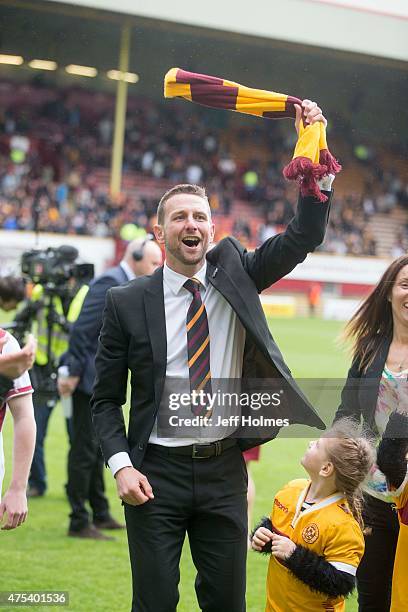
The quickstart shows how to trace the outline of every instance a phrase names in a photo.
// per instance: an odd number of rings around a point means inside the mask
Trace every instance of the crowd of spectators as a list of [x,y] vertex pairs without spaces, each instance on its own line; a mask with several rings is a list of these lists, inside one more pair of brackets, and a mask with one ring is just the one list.
[[[160,104],[129,95],[123,168],[124,188],[120,197],[110,198],[108,182],[112,144],[114,97],[109,94],[78,89],[60,90],[40,83],[20,84],[0,82],[0,92],[5,103],[0,111],[0,228],[30,230],[37,226],[42,231],[117,237],[124,224],[131,223],[150,229],[159,195],[168,186],[182,182],[206,184],[214,213],[227,216],[234,212],[232,208],[236,201],[247,203],[248,218],[234,216],[233,232],[252,245],[274,234],[287,224],[293,214],[294,188],[282,178],[281,171],[293,151],[294,134],[279,122],[243,118],[240,122],[230,120],[230,113],[216,113],[177,101]],[[336,199],[324,250],[341,254],[376,255],[376,238],[368,227],[368,220],[378,212],[389,212],[398,204],[407,205],[408,189],[397,172],[380,175],[377,167],[366,160],[364,173],[373,176],[362,193],[354,192]],[[406,250],[406,231],[402,227],[392,251]],[[256,230],[250,220],[253,216],[261,219]],[[372,184],[381,186],[373,191]]]
[[[324,248],[327,251],[339,254],[366,255],[373,256],[377,255],[378,234],[377,237],[370,226],[370,222],[373,217],[380,214],[391,215],[397,205],[406,210],[408,209],[408,183],[404,184],[397,171],[383,172],[378,164],[372,164],[364,169],[368,178],[361,193],[353,193],[336,200],[336,205],[333,209]],[[394,241],[388,254],[395,258],[407,252],[408,246],[408,228],[403,225],[394,237]],[[377,189],[373,188],[377,184]]]

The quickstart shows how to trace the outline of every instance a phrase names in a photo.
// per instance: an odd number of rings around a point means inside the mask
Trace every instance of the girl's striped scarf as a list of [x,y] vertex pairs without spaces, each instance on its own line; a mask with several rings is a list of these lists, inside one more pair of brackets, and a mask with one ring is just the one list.
[[[180,97],[210,107],[235,111],[272,119],[287,118],[296,118],[295,104],[301,105],[301,99],[284,94],[251,88],[220,78],[185,71],[178,68],[171,68],[165,76],[164,85],[164,94],[166,98]],[[284,169],[282,174],[289,180],[299,180],[302,196],[312,196],[323,203],[328,198],[320,191],[317,181],[328,174],[337,174],[341,169],[340,165],[327,148],[326,131],[323,122],[317,122],[312,125],[305,125],[300,121],[298,140],[294,152],[292,160]]]

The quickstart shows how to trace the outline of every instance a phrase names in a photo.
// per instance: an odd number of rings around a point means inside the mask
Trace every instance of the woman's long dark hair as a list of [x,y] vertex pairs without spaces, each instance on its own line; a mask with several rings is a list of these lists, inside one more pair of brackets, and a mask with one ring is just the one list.
[[351,340],[353,344],[353,359],[357,359],[361,371],[365,372],[375,358],[384,337],[392,337],[393,331],[393,321],[391,304],[389,298],[397,276],[402,268],[408,265],[408,255],[403,255],[391,263],[372,292],[361,305],[345,327],[344,336],[347,340]]

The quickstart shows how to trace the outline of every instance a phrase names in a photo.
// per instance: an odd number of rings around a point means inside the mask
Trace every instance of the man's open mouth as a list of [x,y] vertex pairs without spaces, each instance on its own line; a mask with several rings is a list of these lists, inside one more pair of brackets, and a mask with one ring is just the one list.
[[183,244],[190,248],[193,248],[198,246],[200,242],[200,238],[198,237],[186,237],[182,239]]

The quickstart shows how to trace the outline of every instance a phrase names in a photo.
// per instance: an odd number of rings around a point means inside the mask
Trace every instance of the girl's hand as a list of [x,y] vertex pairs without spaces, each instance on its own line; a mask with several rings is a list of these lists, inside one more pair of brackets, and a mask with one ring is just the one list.
[[273,533],[272,536],[272,554],[277,558],[281,560],[285,560],[290,557],[296,548],[296,545],[290,538]]
[[258,551],[262,551],[264,545],[271,541],[273,534],[270,530],[264,527],[259,527],[253,535],[251,545],[252,549]]

